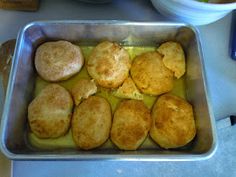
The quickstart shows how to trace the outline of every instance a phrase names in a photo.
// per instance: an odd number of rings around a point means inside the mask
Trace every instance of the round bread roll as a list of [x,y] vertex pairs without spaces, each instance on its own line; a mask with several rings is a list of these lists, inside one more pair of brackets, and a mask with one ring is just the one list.
[[61,86],[57,84],[50,84],[40,92],[40,94],[29,104],[28,111],[28,119],[30,127],[32,131],[37,137],[42,138],[56,138],[61,136],[65,134],[69,129],[72,112],[73,106],[73,101],[70,94],[66,89]]
[[147,52],[140,55],[135,58],[131,67],[131,74],[132,78],[139,89],[144,93],[152,95],[158,95],[171,91],[173,87],[173,72],[164,66],[161,55],[157,52]]
[[71,90],[72,95],[75,103],[77,105],[79,105],[82,100],[82,99],[86,99],[91,95],[95,94],[97,91],[97,87],[93,80],[85,79],[82,79],[78,80],[76,84],[75,84]]
[[192,106],[185,100],[176,96],[168,94],[166,94],[159,97],[157,101],[153,107],[151,117],[152,115],[153,123],[150,132],[151,138],[162,147],[166,149],[173,148],[177,148],[185,145],[191,141],[194,137],[196,133],[195,123],[194,119]]
[[107,88],[115,88],[121,85],[123,82],[128,76],[131,65],[128,52],[123,48],[116,43],[106,41],[97,45],[93,50],[91,54],[88,59],[87,66],[87,68],[88,72],[93,79],[101,86]]
[[50,81],[52,82],[65,80],[69,78],[75,74],[79,72],[83,65],[84,61],[84,59],[81,51],[79,47],[72,44],[72,43],[65,41],[59,41],[55,42],[47,42],[39,46],[36,51],[35,58],[35,66],[38,73],[44,80]]
[[151,127],[151,118],[149,109],[146,107],[142,101],[134,100],[124,100],[126,101],[122,101],[116,110],[114,114],[114,116],[111,131],[111,139],[112,141],[119,149],[124,150],[135,150],[142,144],[146,137]]
[[172,71],[173,71],[176,78],[179,78],[184,75],[185,71],[185,57],[184,52],[182,47],[179,43],[170,41],[162,44],[157,50],[159,53],[163,55],[163,62],[166,67]]
[[80,148],[86,150],[92,149],[101,146],[109,137],[109,135],[111,124],[112,119],[111,114],[111,109],[110,105],[107,101],[107,100],[101,97],[95,96],[90,96],[89,98],[83,101],[80,105],[76,107],[73,114],[72,123],[72,131],[73,139],[76,145]]

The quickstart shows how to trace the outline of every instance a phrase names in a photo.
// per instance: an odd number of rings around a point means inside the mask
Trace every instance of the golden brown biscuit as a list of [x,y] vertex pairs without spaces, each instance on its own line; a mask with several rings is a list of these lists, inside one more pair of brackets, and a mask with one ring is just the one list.
[[141,94],[139,90],[137,88],[131,77],[128,77],[118,89],[114,92],[112,93],[116,96],[122,98],[134,99],[139,100],[143,100],[143,94]]
[[103,87],[110,88],[115,88],[122,84],[124,80],[128,77],[130,66],[131,66],[128,52],[123,48],[116,43],[106,41],[97,45],[93,50],[88,58],[87,67],[88,72],[93,79],[95,79],[96,82]]
[[153,120],[152,127],[150,131],[150,135],[154,141],[162,147],[166,149],[171,148],[177,148],[185,145],[191,141],[194,137],[196,133],[195,123],[194,119],[192,106],[185,100],[176,96],[168,94],[166,94],[159,97],[156,103],[154,104],[151,115]]
[[173,87],[173,72],[172,72],[167,68],[163,64],[161,55],[157,52],[147,52],[140,55],[135,58],[131,67],[131,74],[132,78],[139,89],[144,93],[154,95],[158,95],[167,92],[171,91]]
[[111,109],[110,105],[107,101],[107,100],[101,97],[95,96],[90,96],[89,98],[83,101],[80,105],[76,107],[73,114],[72,123],[72,131],[73,139],[75,143],[79,148],[87,150],[92,149],[98,147],[104,143],[109,137],[109,135],[111,124],[112,119],[111,114]]
[[50,84],[40,92],[40,94],[29,104],[28,111],[28,119],[30,127],[32,131],[37,137],[42,138],[56,138],[65,134],[69,129],[72,112],[73,105],[73,101],[68,91],[64,88],[57,84]]
[[65,80],[72,76],[73,75],[79,72],[83,65],[84,61],[84,59],[81,51],[79,47],[72,44],[72,43],[65,41],[58,41],[56,42],[47,42],[39,46],[36,51],[35,58],[35,66],[38,73],[42,78],[48,81],[53,81],[51,82]]
[[85,79],[81,79],[79,80],[78,80],[76,84],[75,84],[71,90],[72,95],[75,103],[77,105],[79,105],[82,100],[82,99],[86,99],[91,95],[95,94],[97,91],[97,87],[94,81],[93,80]]
[[164,55],[163,60],[164,65],[169,69],[174,72],[174,74],[176,78],[180,78],[185,72],[185,57],[184,52],[180,44],[175,42],[165,42],[167,43],[163,43],[157,50],[160,54]]
[[125,150],[136,150],[142,143],[145,139],[151,127],[151,118],[149,109],[146,107],[142,101],[134,100],[124,100],[126,101],[122,101],[116,110],[114,114],[114,116],[111,131],[111,139],[114,144],[120,149]]

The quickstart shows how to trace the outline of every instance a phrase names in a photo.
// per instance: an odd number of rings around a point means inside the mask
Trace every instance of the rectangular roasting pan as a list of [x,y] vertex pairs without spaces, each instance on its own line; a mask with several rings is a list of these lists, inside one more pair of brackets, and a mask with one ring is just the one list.
[[[116,21],[43,21],[41,22],[33,22],[25,26],[20,32],[18,36],[10,74],[8,87],[2,116],[1,131],[1,150],[9,159],[20,160],[119,160],[144,161],[187,161],[207,159],[213,155],[217,146],[215,126],[214,118],[211,110],[211,106],[207,92],[207,87],[205,79],[205,69],[203,65],[203,58],[199,36],[197,30],[192,27],[185,24],[165,22],[138,22]],[[193,105],[197,131],[197,135],[191,144],[184,148],[172,150],[164,150],[156,147],[148,148],[144,148],[134,151],[122,151],[112,148],[98,149],[87,151],[76,150],[75,148],[62,148],[47,150],[32,147],[27,140],[26,136],[27,122],[27,108],[32,98],[35,84],[36,72],[34,68],[34,54],[37,47],[44,42],[59,39],[66,40],[84,45],[95,45],[99,42],[106,40],[115,41],[124,46],[156,46],[163,42],[172,40],[181,43],[184,48],[186,56],[186,72],[185,76],[186,94],[187,100]]]

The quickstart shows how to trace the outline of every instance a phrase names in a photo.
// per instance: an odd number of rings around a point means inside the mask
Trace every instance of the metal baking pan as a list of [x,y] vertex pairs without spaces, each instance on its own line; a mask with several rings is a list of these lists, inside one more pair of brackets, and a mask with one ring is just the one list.
[[[23,159],[27,160],[36,159],[43,159],[48,160],[52,159],[69,160],[103,160],[164,161],[186,161],[207,159],[213,155],[217,146],[215,126],[207,91],[202,54],[199,37],[197,31],[192,27],[185,24],[173,23],[130,22],[120,21],[50,21],[46,22],[34,22],[27,25],[19,33],[13,59],[2,118],[1,131],[1,150],[9,159]],[[193,105],[197,129],[197,135],[193,141],[187,146],[183,148],[171,150],[164,150],[155,146],[148,148],[141,148],[136,151],[121,151],[114,148],[100,148],[89,151],[76,150],[75,148],[57,148],[48,150],[32,147],[27,138],[27,107],[32,98],[36,80],[36,73],[34,67],[34,57],[35,49],[45,41],[58,40],[60,39],[66,40],[83,45],[95,45],[99,42],[106,40],[116,41],[124,46],[156,46],[163,42],[172,40],[180,42],[184,48],[186,54],[187,70],[184,78],[187,100]]]

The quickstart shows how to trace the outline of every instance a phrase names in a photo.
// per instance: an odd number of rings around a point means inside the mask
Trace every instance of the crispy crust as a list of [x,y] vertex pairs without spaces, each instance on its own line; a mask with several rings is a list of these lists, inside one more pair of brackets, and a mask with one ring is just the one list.
[[76,105],[79,105],[82,100],[85,99],[86,99],[91,95],[95,94],[97,91],[97,87],[94,81],[93,80],[85,79],[82,79],[78,80],[76,84],[75,84],[71,90],[71,93],[73,97],[74,101]]
[[184,75],[185,71],[185,57],[184,52],[180,44],[175,42],[168,42],[164,43],[156,50],[165,57],[163,57],[163,62],[166,67],[172,71],[173,71],[176,78],[179,78]]
[[131,74],[132,78],[139,89],[144,93],[154,95],[158,95],[171,91],[173,87],[173,73],[167,68],[163,64],[161,55],[157,52],[146,52],[136,57],[133,62],[131,69]]
[[72,112],[73,105],[73,101],[68,91],[59,85],[57,84],[51,84],[41,91],[41,93],[29,104],[28,111],[28,118],[30,127],[32,131],[37,137],[42,138],[56,138],[61,136],[65,134],[69,129]]
[[185,145],[191,141],[194,137],[196,133],[195,123],[194,119],[192,106],[185,100],[176,96],[168,94],[165,94],[160,97],[154,105],[152,110],[152,114],[151,114],[153,121],[152,127],[150,131],[150,135],[154,141],[162,147],[166,149],[171,148],[177,148]]
[[87,68],[88,72],[93,79],[95,79],[96,82],[103,87],[108,88],[115,88],[122,84],[124,80],[128,77],[130,67],[131,67],[129,56],[128,52],[123,48],[116,43],[106,41],[97,45],[93,50],[90,56],[89,57],[87,64]]
[[89,98],[83,101],[80,105],[76,107],[73,114],[72,123],[72,131],[73,139],[76,145],[80,148],[86,150],[92,149],[100,146],[109,138],[109,134],[111,125],[111,121],[112,121],[110,104],[107,101],[107,100],[101,97],[95,96],[90,96]]
[[65,41],[58,41],[56,42],[47,42],[39,46],[36,51],[35,58],[35,67],[39,75],[45,80],[53,82],[65,80],[69,78],[75,74],[79,72],[83,65],[84,61],[84,59],[81,51],[79,47],[72,44],[72,43]]
[[128,77],[123,83],[114,93],[115,96],[122,98],[134,99],[139,100],[143,100],[143,94],[139,93],[141,92],[139,91],[131,77]]
[[142,101],[134,100],[124,100],[126,101],[122,101],[116,110],[114,114],[113,122],[111,132],[111,139],[114,144],[120,149],[125,150],[135,150],[142,144],[146,137],[151,127],[151,118],[149,109],[146,107]]

